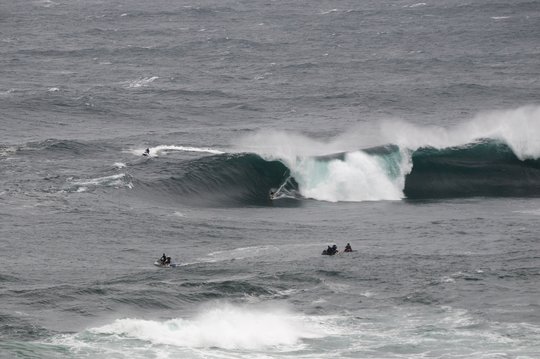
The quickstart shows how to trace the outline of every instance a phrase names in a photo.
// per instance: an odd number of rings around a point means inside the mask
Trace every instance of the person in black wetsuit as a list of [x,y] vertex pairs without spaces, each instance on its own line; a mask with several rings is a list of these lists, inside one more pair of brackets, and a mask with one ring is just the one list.
[[145,153],[144,151],[143,156],[149,156],[150,152],[149,148],[146,148]]
[[334,246],[328,246],[328,248],[321,253],[324,255],[333,255],[337,254],[338,250],[337,249],[337,245],[332,245]]
[[160,257],[160,262],[162,265],[166,264],[167,258],[164,252],[161,258]]
[[351,252],[353,251],[351,246],[350,243],[347,243],[346,247],[345,245],[345,249],[344,252]]

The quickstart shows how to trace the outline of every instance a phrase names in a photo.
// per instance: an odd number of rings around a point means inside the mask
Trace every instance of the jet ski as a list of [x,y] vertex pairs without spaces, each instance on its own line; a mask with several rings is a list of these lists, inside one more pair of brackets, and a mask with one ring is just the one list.
[[154,266],[155,265],[159,267],[163,267],[165,268],[172,267],[176,267],[177,265],[176,263],[172,263],[171,261],[171,257],[166,256],[165,253],[164,253],[162,257],[158,260],[154,262]]
[[328,247],[328,248],[322,251],[321,255],[334,255],[338,253],[340,253],[339,252],[336,245],[331,246],[333,247],[329,246]]
[[325,250],[323,250],[321,254],[322,255],[334,255],[338,253],[338,252],[329,251]]
[[174,268],[178,266],[178,264],[176,263],[162,263],[158,260],[154,262],[154,265],[158,267],[167,268]]

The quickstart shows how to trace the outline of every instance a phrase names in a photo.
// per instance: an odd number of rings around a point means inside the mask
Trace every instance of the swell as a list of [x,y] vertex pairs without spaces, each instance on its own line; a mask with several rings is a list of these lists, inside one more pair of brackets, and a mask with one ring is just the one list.
[[31,154],[35,156],[39,155],[48,156],[55,155],[78,156],[95,156],[96,153],[101,153],[112,149],[112,146],[98,142],[78,141],[62,139],[53,139],[47,139],[42,141],[30,142],[15,148],[19,154]]

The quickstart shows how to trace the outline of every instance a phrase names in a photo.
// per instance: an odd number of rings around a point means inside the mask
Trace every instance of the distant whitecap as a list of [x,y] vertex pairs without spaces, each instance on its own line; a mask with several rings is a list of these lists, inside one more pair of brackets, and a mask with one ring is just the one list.
[[417,7],[426,6],[427,4],[423,2],[419,3],[416,3],[411,5],[405,6],[403,7],[413,8]]
[[151,83],[160,77],[156,76],[153,76],[151,77],[146,77],[135,80],[132,81],[128,83],[128,87],[131,88],[137,88],[144,87]]

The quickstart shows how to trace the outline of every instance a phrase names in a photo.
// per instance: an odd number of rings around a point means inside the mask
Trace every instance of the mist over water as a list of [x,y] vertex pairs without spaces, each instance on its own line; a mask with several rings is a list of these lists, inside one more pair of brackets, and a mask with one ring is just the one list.
[[[0,26],[0,239],[0,358],[32,358],[537,358],[540,350],[538,217],[540,213],[540,86],[537,79],[540,10],[534,1],[416,2],[399,1],[283,2],[239,1],[54,1],[7,2],[2,8]],[[164,253],[171,258],[174,268],[153,265]],[[340,252],[332,257],[320,253],[335,243]],[[355,251],[342,252],[348,242]]]

